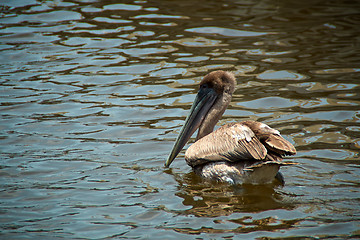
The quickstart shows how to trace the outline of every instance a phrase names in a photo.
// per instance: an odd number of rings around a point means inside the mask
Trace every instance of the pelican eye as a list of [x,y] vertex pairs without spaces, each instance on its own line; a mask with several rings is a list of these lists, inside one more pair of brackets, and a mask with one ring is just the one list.
[[199,87],[202,89],[206,89],[214,87],[211,85],[213,84],[206,83],[203,84]]
[[203,84],[202,83],[201,88],[205,88],[204,89],[208,88],[208,84]]

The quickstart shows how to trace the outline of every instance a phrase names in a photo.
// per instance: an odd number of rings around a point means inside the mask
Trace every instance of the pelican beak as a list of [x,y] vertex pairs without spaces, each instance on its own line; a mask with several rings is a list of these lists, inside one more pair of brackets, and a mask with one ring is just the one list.
[[212,88],[200,88],[194,102],[182,128],[180,132],[169,156],[165,164],[166,167],[169,167],[178,154],[182,149],[192,135],[200,126],[206,115],[214,103],[217,97],[216,91]]

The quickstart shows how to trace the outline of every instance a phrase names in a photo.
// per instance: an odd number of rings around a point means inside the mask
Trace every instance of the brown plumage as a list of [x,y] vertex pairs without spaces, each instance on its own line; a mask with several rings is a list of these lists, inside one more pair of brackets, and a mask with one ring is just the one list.
[[273,181],[276,176],[281,181],[283,179],[278,172],[280,166],[292,164],[280,162],[285,155],[292,155],[296,154],[296,150],[292,144],[283,138],[277,130],[271,128],[267,125],[256,121],[245,121],[238,123],[231,123],[223,126],[213,132],[214,127],[223,114],[230,102],[232,94],[235,89],[236,81],[233,73],[222,71],[214,71],[205,76],[200,83],[200,89],[194,103],[165,166],[169,166],[173,160],[183,147],[196,129],[199,129],[195,143],[189,147],[185,154],[186,162],[202,177],[235,184],[242,183],[252,183],[259,184]]

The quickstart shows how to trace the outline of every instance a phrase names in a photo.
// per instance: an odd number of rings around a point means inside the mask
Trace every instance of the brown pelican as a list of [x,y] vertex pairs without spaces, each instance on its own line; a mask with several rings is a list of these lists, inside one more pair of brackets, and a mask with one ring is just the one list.
[[271,128],[266,124],[250,120],[237,123],[233,123],[227,124],[213,131],[216,124],[223,114],[229,104],[236,85],[236,80],[233,73],[219,70],[211,72],[206,75],[200,83],[200,88],[194,102],[171,152],[165,164],[166,168],[170,165],[195,131],[199,128],[195,143],[188,148],[185,154],[185,159],[188,165],[192,167],[196,173],[205,178],[233,184],[249,183],[256,184],[262,184],[271,182],[276,178],[283,182],[282,176],[278,171],[281,165],[285,165],[294,164],[281,162],[284,155],[296,155],[296,150],[292,144],[283,138],[277,130]]

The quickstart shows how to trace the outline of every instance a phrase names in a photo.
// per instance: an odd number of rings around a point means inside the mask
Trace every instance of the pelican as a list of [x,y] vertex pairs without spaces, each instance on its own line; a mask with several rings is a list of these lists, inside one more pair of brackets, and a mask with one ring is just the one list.
[[200,87],[190,111],[180,132],[165,165],[168,168],[193,134],[198,129],[196,140],[185,152],[185,159],[188,165],[192,167],[195,173],[206,179],[215,180],[221,182],[226,182],[234,185],[246,183],[253,184],[264,184],[272,182],[275,178],[283,183],[283,177],[279,171],[280,166],[295,164],[290,162],[282,162],[282,158],[286,155],[292,155],[296,154],[296,150],[293,145],[282,137],[278,131],[263,123],[251,120],[227,124],[213,131],[216,124],[222,116],[231,101],[232,95],[235,89],[236,81],[234,74],[230,72],[218,70],[211,72],[204,77],[200,83]]

